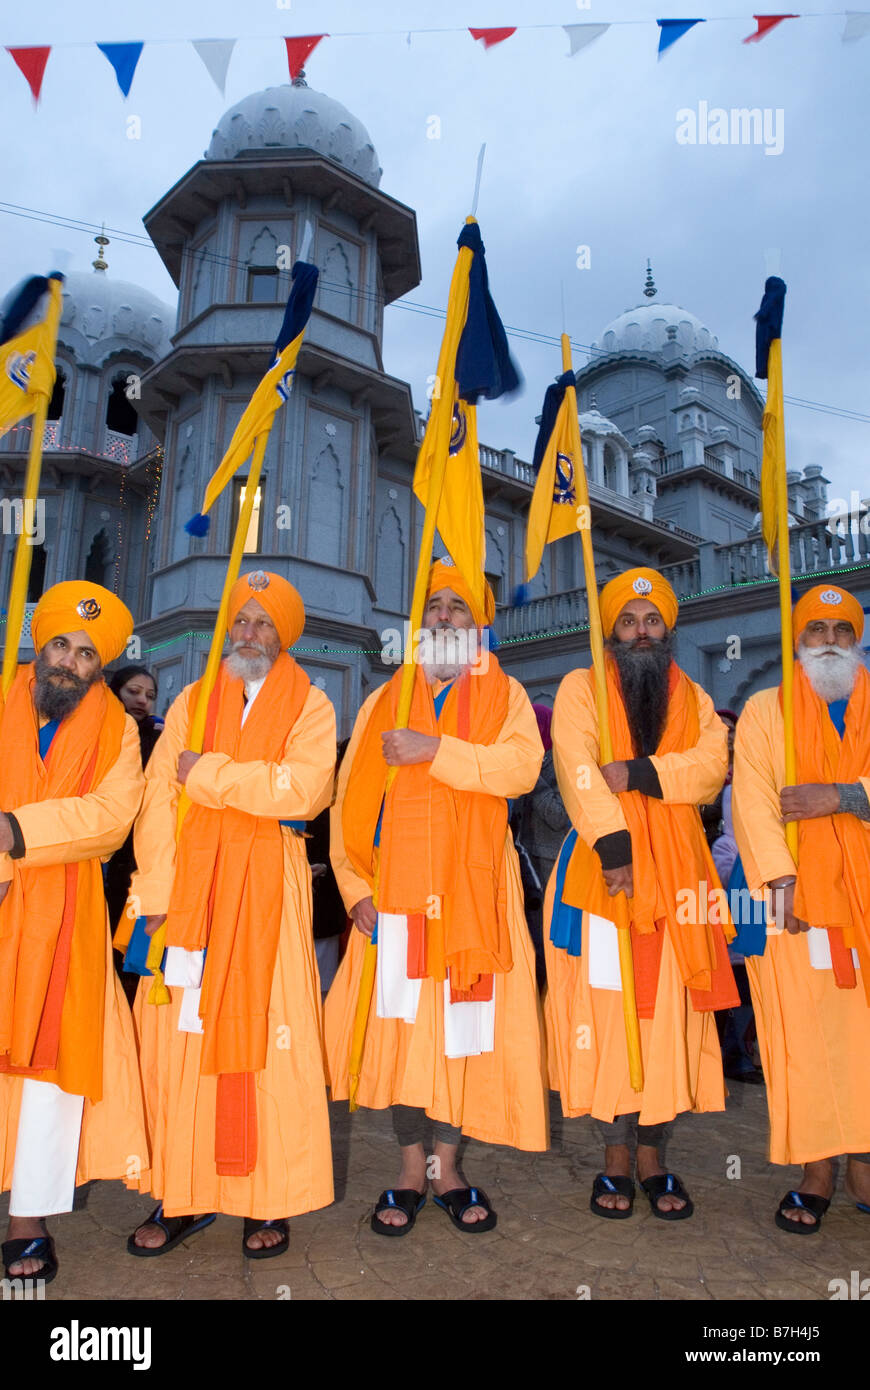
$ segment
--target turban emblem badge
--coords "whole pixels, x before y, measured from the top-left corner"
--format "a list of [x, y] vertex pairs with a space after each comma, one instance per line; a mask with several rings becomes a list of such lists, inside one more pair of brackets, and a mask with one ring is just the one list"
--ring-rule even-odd
[[78, 616], [87, 621], [93, 620], [99, 617], [101, 613], [101, 606], [96, 598], [88, 598], [80, 601], [76, 606], [76, 612]]
[[842, 601], [842, 595], [834, 589], [828, 589], [819, 596], [821, 602], [827, 605], [839, 605]]
[[646, 577], [640, 576], [633, 581], [632, 588], [635, 593], [641, 596], [645, 596], [652, 592], [652, 584]]
[[264, 570], [258, 570], [251, 573], [248, 577], [248, 584], [251, 589], [255, 591], [262, 591], [268, 588], [270, 583], [269, 575]]

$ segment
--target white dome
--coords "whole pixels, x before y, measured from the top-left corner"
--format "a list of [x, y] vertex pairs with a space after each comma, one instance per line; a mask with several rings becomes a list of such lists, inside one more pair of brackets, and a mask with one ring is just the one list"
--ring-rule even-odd
[[132, 348], [155, 361], [164, 356], [170, 347], [170, 335], [175, 326], [176, 310], [142, 287], [113, 277], [103, 269], [90, 272], [72, 272], [66, 275], [62, 289], [63, 305], [59, 334], [60, 340], [72, 350], [77, 360], [98, 365], [114, 352]]
[[334, 160], [373, 186], [379, 185], [382, 172], [372, 140], [363, 124], [336, 100], [303, 84], [293, 83], [269, 88], [245, 97], [221, 117], [205, 155], [206, 160], [231, 160], [238, 156], [278, 148], [310, 150]]
[[718, 349], [718, 340], [696, 316], [680, 306], [668, 303], [648, 302], [624, 312], [605, 327], [599, 340], [592, 347], [602, 354], [633, 350], [660, 351], [669, 340], [668, 328], [676, 329], [676, 343], [683, 352], [689, 354], [706, 349]]
[[581, 436], [594, 435], [599, 436], [614, 435], [623, 438], [622, 433], [616, 424], [601, 414], [596, 404], [593, 403], [590, 409], [579, 414], [579, 421]]

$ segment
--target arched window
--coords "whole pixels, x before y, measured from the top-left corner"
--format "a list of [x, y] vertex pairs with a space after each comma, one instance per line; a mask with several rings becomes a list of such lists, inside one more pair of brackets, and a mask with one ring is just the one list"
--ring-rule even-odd
[[105, 423], [108, 429], [115, 433], [131, 436], [136, 435], [138, 430], [138, 415], [126, 393], [127, 381], [127, 373], [115, 377], [108, 399]]
[[51, 399], [48, 406], [47, 421], [58, 421], [62, 418], [65, 402], [66, 378], [62, 369], [58, 367]]
[[107, 534], [105, 528], [101, 528], [94, 537], [85, 562], [85, 580], [105, 586], [106, 582], [106, 573], [109, 562], [109, 546]]
[[619, 461], [616, 451], [608, 441], [604, 446], [603, 456], [604, 460], [604, 486], [614, 491], [620, 491]]

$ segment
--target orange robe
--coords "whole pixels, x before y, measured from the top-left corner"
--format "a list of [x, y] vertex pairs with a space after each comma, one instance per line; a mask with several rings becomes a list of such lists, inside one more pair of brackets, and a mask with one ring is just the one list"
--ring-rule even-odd
[[[0, 853], [0, 883], [12, 880], [15, 864], [34, 869], [95, 859], [106, 860], [124, 843], [142, 799], [143, 783], [138, 732], [133, 719], [126, 716], [119, 757], [97, 786], [85, 795], [46, 800], [19, 807], [7, 807], [19, 821], [27, 853], [16, 861]], [[102, 1035], [103, 1089], [100, 1101], [85, 1100], [76, 1174], [77, 1185], [95, 1179], [128, 1178], [147, 1168], [148, 1151], [134, 1032], [129, 1007], [113, 966], [108, 916], [104, 900], [97, 906], [104, 924], [105, 954], [105, 1006]], [[0, 1190], [11, 1188], [23, 1080], [22, 1076], [0, 1073]], [[63, 1056], [59, 1056], [59, 1074], [64, 1071]]]
[[[860, 968], [856, 968], [856, 988], [838, 988], [832, 971], [811, 967], [807, 935], [768, 931], [763, 955], [746, 957], [769, 1108], [771, 1163], [801, 1164], [844, 1153], [870, 1152], [870, 1017]], [[750, 892], [759, 898], [770, 881], [796, 873], [780, 814], [779, 793], [785, 781], [783, 720], [776, 687], [759, 692], [748, 700], [737, 726], [732, 801], [735, 834]], [[870, 767], [860, 780], [870, 795]], [[870, 913], [870, 884], [866, 886], [865, 908]]]
[[[171, 1004], [158, 1006], [147, 1002], [152, 980], [143, 977], [134, 1007], [151, 1150], [151, 1168], [135, 1185], [162, 1200], [168, 1216], [214, 1211], [266, 1220], [291, 1216], [327, 1205], [333, 1200], [331, 1151], [324, 1071], [320, 990], [312, 931], [311, 879], [303, 838], [283, 826], [283, 910], [269, 1006], [269, 1036], [265, 1068], [255, 1078], [258, 1139], [257, 1161], [249, 1176], [218, 1176], [215, 1165], [215, 1116], [218, 1076], [201, 1074], [202, 1035], [177, 1029], [184, 990], [170, 987]], [[203, 754], [185, 783], [192, 803], [217, 809], [230, 808], [279, 820], [311, 820], [330, 803], [335, 759], [335, 719], [332, 705], [318, 688], [311, 686], [300, 714], [286, 738], [280, 763], [234, 762], [224, 753]], [[170, 707], [163, 733], [147, 766], [144, 806], [134, 834], [138, 870], [130, 887], [142, 915], [165, 914], [171, 898], [176, 858], [177, 759], [188, 743], [189, 687]]]
[[[472, 1138], [538, 1152], [548, 1146], [544, 1039], [535, 978], [534, 954], [525, 919], [518, 861], [509, 829], [505, 841], [508, 921], [513, 967], [507, 974], [495, 974], [495, 1050], [476, 1057], [444, 1057], [443, 984], [428, 976], [422, 980], [415, 1022], [377, 1018], [375, 990], [369, 1014], [358, 1095], [360, 1106], [377, 1110], [398, 1104], [424, 1109], [431, 1118], [459, 1127]], [[453, 736], [444, 736], [431, 766], [431, 775], [456, 790], [514, 798], [533, 789], [540, 768], [542, 749], [533, 710], [522, 686], [510, 678], [508, 712], [497, 741], [478, 745]], [[366, 938], [355, 928], [325, 1005], [325, 1034], [332, 1098], [347, 1099], [349, 1058]], [[360, 710], [339, 776], [336, 801], [331, 816], [331, 860], [347, 910], [372, 893], [368, 883], [355, 872], [346, 855], [342, 832], [342, 808], [353, 758], [379, 692], [373, 692]]]
[[[693, 1010], [667, 931], [664, 935], [653, 1019], [639, 1019], [645, 1087], [640, 1095], [630, 1087], [621, 991], [590, 987], [588, 915], [583, 913], [581, 956], [574, 957], [549, 942], [556, 874], [555, 867], [547, 886], [544, 911], [544, 939], [548, 986], [545, 1003], [551, 1087], [559, 1090], [564, 1116], [590, 1115], [610, 1123], [618, 1113], [639, 1113], [640, 1125], [666, 1123], [683, 1111], [724, 1110], [724, 1081], [714, 1012]], [[584, 671], [575, 670], [564, 677], [555, 699], [551, 732], [559, 788], [574, 828], [590, 847], [604, 835], [628, 829], [617, 795], [611, 793], [600, 771], [598, 723], [592, 686]], [[707, 694], [694, 682], [701, 731], [693, 749], [652, 756], [665, 802], [699, 804], [715, 799], [727, 771], [727, 734]], [[590, 786], [578, 789], [578, 770], [582, 767]]]

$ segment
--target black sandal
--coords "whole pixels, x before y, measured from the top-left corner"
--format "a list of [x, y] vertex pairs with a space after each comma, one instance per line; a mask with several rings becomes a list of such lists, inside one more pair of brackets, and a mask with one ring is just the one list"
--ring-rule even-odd
[[[787, 1193], [780, 1203], [775, 1216], [775, 1223], [777, 1227], [790, 1233], [805, 1235], [816, 1233], [820, 1228], [822, 1220], [830, 1205], [830, 1200], [816, 1195], [792, 1190]], [[807, 1210], [816, 1218], [812, 1225], [799, 1220], [791, 1220], [783, 1214], [786, 1210]]]
[[[590, 1204], [590, 1209], [594, 1214], [603, 1218], [616, 1220], [627, 1219], [632, 1215], [636, 1190], [633, 1180], [626, 1176], [610, 1176], [600, 1172], [594, 1180]], [[612, 1195], [612, 1194], [629, 1199], [629, 1206], [624, 1209], [615, 1207], [609, 1208], [602, 1206], [597, 1199], [603, 1195]]]
[[188, 1237], [210, 1225], [215, 1221], [217, 1213], [211, 1213], [199, 1218], [193, 1215], [168, 1218], [163, 1215], [163, 1204], [161, 1201], [150, 1216], [137, 1229], [149, 1224], [154, 1224], [166, 1233], [167, 1239], [162, 1245], [155, 1247], [142, 1246], [135, 1243], [135, 1231], [127, 1239], [127, 1252], [136, 1257], [155, 1257], [167, 1253]]
[[[675, 1221], [687, 1219], [693, 1215], [694, 1206], [680, 1179], [674, 1173], [656, 1175], [641, 1182], [640, 1186], [648, 1197], [653, 1217], [667, 1221]], [[658, 1199], [663, 1196], [672, 1196], [683, 1200], [685, 1204], [683, 1208], [665, 1211], [658, 1207]]]
[[[41, 1281], [43, 1285], [47, 1285], [56, 1277], [59, 1268], [53, 1239], [48, 1234], [36, 1237], [10, 1239], [2, 1243], [2, 1258], [5, 1269], [5, 1276], [10, 1282], [21, 1281], [26, 1287], [27, 1283]], [[10, 1266], [26, 1258], [42, 1259], [43, 1266], [36, 1273], [11, 1275]]]
[[[246, 1258], [253, 1259], [261, 1259], [270, 1258], [284, 1253], [289, 1245], [289, 1220], [285, 1218], [265, 1220], [258, 1220], [254, 1218], [244, 1217], [243, 1252]], [[258, 1249], [250, 1248], [247, 1244], [247, 1238], [265, 1228], [276, 1229], [281, 1232], [282, 1239], [270, 1246], [264, 1246]]]
[[[455, 1227], [463, 1232], [480, 1233], [494, 1229], [497, 1223], [497, 1214], [492, 1208], [484, 1191], [477, 1188], [454, 1189], [439, 1196], [433, 1194], [434, 1203], [445, 1210]], [[462, 1221], [462, 1214], [470, 1208], [475, 1206], [483, 1208], [488, 1213], [484, 1219], [473, 1222]]]
[[[389, 1189], [380, 1194], [370, 1221], [371, 1229], [376, 1233], [390, 1237], [400, 1237], [409, 1233], [415, 1223], [417, 1215], [425, 1204], [427, 1196], [413, 1189]], [[387, 1224], [379, 1219], [379, 1212], [397, 1209], [403, 1211], [407, 1217], [406, 1223], [399, 1225]]]

